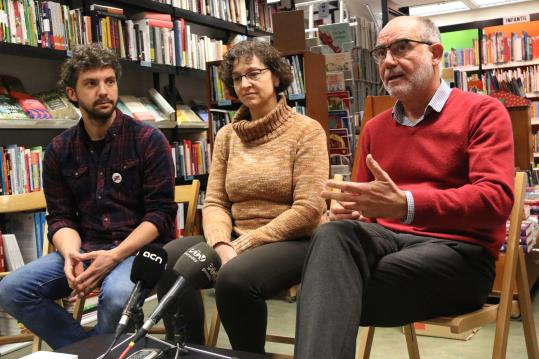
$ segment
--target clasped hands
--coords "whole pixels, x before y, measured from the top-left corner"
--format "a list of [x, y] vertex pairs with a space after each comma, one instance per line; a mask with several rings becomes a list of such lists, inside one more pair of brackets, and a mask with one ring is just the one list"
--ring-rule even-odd
[[[366, 164], [375, 179], [370, 182], [341, 182], [330, 180], [327, 181], [326, 188], [321, 194], [323, 198], [337, 201], [330, 211], [330, 220], [344, 220], [348, 219], [359, 220], [366, 218], [402, 218], [406, 216], [407, 212], [407, 205], [406, 196], [403, 190], [399, 189], [389, 176], [373, 158], [370, 153], [366, 158]], [[331, 189], [337, 189], [341, 192], [332, 192]]]
[[[69, 287], [73, 290], [68, 300], [74, 301], [78, 298], [86, 297], [93, 289], [97, 287], [107, 273], [109, 273], [119, 262], [111, 250], [99, 250], [85, 253], [75, 252], [71, 252], [66, 255], [65, 260], [64, 271], [66, 275]], [[86, 261], [90, 261], [90, 264], [85, 270], [83, 264]]]

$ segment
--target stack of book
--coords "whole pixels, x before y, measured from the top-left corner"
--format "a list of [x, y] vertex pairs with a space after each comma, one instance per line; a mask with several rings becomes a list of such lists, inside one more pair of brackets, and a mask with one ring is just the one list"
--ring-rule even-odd
[[226, 0], [222, 1], [214, 0], [171, 0], [172, 6], [198, 13], [202, 15], [211, 16], [227, 21], [247, 25], [247, 14], [245, 0]]
[[193, 141], [188, 139], [184, 139], [180, 141], [174, 141], [171, 146], [172, 157], [174, 162], [176, 177], [177, 178], [189, 179], [195, 176], [208, 174], [211, 163], [211, 145], [204, 140]]
[[482, 43], [482, 54], [483, 64], [497, 64], [506, 63], [512, 61], [528, 61], [539, 58], [539, 36], [530, 36], [527, 31], [522, 31], [520, 35], [514, 32], [509, 35], [501, 31], [488, 34], [483, 34]]
[[303, 58], [300, 58], [297, 54], [285, 59], [290, 65], [292, 71], [293, 79], [291, 84], [287, 90], [285, 91], [285, 95], [291, 100], [304, 99], [306, 94], [305, 93], [304, 77], [303, 64]]

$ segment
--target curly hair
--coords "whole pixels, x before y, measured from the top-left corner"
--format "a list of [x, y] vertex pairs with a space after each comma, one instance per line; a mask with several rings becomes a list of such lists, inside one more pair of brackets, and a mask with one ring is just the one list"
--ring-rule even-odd
[[75, 88], [80, 73], [87, 70], [110, 67], [114, 70], [117, 81], [120, 78], [122, 70], [116, 53], [112, 50], [104, 47], [98, 43], [94, 43], [90, 44], [76, 46], [72, 53], [72, 57], [65, 61], [62, 66], [58, 86], [62, 89], [69, 87]]
[[221, 63], [219, 70], [219, 75], [227, 89], [232, 96], [237, 97], [234, 87], [232, 77], [232, 72], [235, 64], [241, 59], [249, 61], [255, 56], [279, 79], [279, 84], [276, 88], [277, 93], [284, 91], [289, 87], [293, 79], [293, 77], [290, 66], [283, 58], [277, 50], [267, 42], [256, 41], [252, 40], [244, 40], [235, 45], [226, 52]]

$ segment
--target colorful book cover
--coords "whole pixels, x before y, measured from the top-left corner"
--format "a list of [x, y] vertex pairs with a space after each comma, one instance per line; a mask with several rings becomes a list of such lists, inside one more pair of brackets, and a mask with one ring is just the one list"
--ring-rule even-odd
[[320, 25], [318, 28], [319, 37], [321, 42], [326, 45], [330, 47], [335, 53], [340, 53], [344, 51], [342, 47], [344, 43], [348, 43], [352, 41], [351, 32], [349, 23], [335, 23], [337, 24]]
[[346, 110], [350, 111], [351, 103], [350, 95], [348, 91], [339, 91], [335, 92], [327, 92], [328, 104], [328, 111], [341, 110]]
[[51, 115], [42, 103], [37, 99], [29, 97], [24, 98], [18, 98], [18, 102], [21, 107], [30, 119], [51, 119], [52, 117]]
[[327, 72], [326, 75], [326, 80], [327, 90], [328, 92], [343, 91], [345, 90], [345, 81], [344, 72], [338, 71], [336, 72]]
[[5, 95], [0, 95], [0, 119], [6, 120], [13, 119], [28, 119], [28, 117], [21, 107], [17, 102], [17, 101]]
[[329, 132], [329, 153], [332, 154], [347, 155], [351, 154], [351, 150], [349, 138], [349, 134], [348, 129], [344, 128], [331, 129], [330, 127]]

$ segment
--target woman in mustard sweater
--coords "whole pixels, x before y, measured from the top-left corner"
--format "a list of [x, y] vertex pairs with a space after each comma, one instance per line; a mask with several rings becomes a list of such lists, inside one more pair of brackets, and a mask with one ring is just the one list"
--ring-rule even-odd
[[[265, 300], [300, 282], [302, 267], [309, 245], [310, 234], [318, 225], [327, 206], [320, 196], [329, 170], [325, 131], [317, 121], [297, 113], [287, 105], [285, 97], [277, 95], [288, 88], [292, 80], [291, 67], [270, 44], [254, 41], [243, 41], [229, 50], [225, 55], [220, 68], [220, 76], [230, 94], [238, 98], [242, 104], [231, 124], [226, 125], [217, 133], [203, 211], [203, 236], [183, 238], [169, 243], [165, 246], [172, 264], [189, 247], [204, 240], [219, 253], [222, 263], [215, 286], [216, 302], [220, 317], [233, 349], [263, 353], [266, 333], [267, 311]], [[164, 319], [168, 338], [172, 336], [174, 322], [173, 315], [177, 310], [182, 314], [187, 328], [187, 343], [203, 343], [203, 329], [204, 311], [198, 293], [193, 290], [183, 295], [170, 309]], [[176, 278], [171, 265], [158, 286], [158, 296], [162, 297], [172, 285]]]

